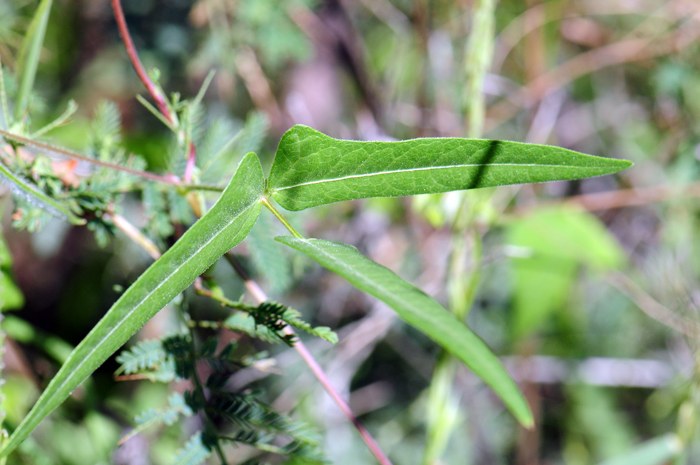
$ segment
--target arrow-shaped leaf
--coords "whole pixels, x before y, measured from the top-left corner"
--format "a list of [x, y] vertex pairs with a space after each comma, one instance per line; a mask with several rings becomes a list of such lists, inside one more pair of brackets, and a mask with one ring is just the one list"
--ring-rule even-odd
[[433, 299], [388, 269], [366, 258], [353, 247], [345, 244], [316, 239], [299, 239], [289, 236], [283, 236], [275, 239], [306, 254], [323, 266], [346, 279], [357, 288], [370, 294], [384, 302], [396, 311], [403, 320], [424, 333], [461, 360], [478, 376], [495, 391], [518, 420], [526, 427], [533, 425], [533, 418], [528, 405], [515, 383], [497, 358], [483, 341], [462, 322]]
[[30, 434], [43, 418], [64, 401], [75, 388], [95, 370], [153, 316], [188, 286], [226, 252], [243, 240], [253, 226], [260, 212], [264, 181], [261, 167], [257, 155], [250, 153], [243, 159], [229, 185], [213, 208], [189, 229], [165, 254], [148, 268], [117, 301], [107, 313], [71, 354], [37, 402], [0, 451], [0, 456], [5, 456]]
[[393, 142], [365, 142], [334, 139], [306, 126], [296, 125], [286, 132], [280, 142], [269, 178], [268, 191], [283, 208], [290, 210], [298, 210], [339, 201], [373, 197], [403, 196], [514, 184], [577, 179], [614, 173], [631, 166], [629, 161], [596, 157], [557, 147], [506, 141], [452, 138], [427, 138]]

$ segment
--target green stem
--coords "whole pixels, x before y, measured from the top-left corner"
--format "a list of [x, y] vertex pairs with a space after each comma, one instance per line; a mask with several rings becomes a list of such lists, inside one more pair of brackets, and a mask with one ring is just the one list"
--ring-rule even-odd
[[495, 13], [495, 0], [477, 0], [473, 8], [473, 15], [472, 28], [467, 42], [465, 63], [467, 76], [466, 95], [468, 137], [478, 138], [483, 137], [485, 113], [485, 102], [483, 92], [484, 79], [492, 60]]
[[[204, 388], [197, 373], [196, 364], [195, 366], [192, 375], [193, 384], [198, 396], [202, 396], [200, 397], [205, 400]], [[190, 351], [193, 363], [196, 363], [196, 353], [194, 329], [187, 324], [190, 335]], [[217, 454], [219, 457], [222, 465], [228, 465], [224, 453], [217, 439], [215, 447]], [[205, 408], [203, 414], [208, 429], [212, 431], [218, 431]], [[191, 318], [186, 317], [185, 320], [189, 320]]]
[[302, 239], [306, 239], [299, 233], [298, 233], [288, 220], [276, 209], [266, 197], [263, 197], [262, 202], [273, 214], [291, 233], [295, 238]]

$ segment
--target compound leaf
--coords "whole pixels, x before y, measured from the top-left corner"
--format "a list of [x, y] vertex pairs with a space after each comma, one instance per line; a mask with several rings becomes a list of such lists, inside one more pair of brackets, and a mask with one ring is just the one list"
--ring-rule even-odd
[[494, 391], [522, 424], [528, 427], [533, 424], [532, 414], [525, 399], [498, 359], [483, 341], [455, 316], [429, 296], [388, 269], [366, 258], [353, 247], [346, 244], [316, 239], [299, 239], [289, 236], [275, 238], [280, 242], [304, 253], [329, 270], [334, 272], [349, 281], [353, 286], [374, 296], [393, 308], [402, 319], [431, 338], [462, 361]]
[[0, 450], [0, 456], [6, 456], [26, 438], [41, 420], [65, 400], [71, 392], [151, 318], [189, 285], [227, 251], [242, 241], [252, 227], [260, 212], [264, 181], [260, 163], [256, 155], [251, 153], [244, 158], [229, 185], [213, 208], [189, 229], [165, 254], [147, 269], [117, 301], [107, 313], [71, 354], [27, 416]]
[[453, 138], [425, 138], [394, 142], [365, 142], [334, 139], [306, 126], [296, 125], [286, 132], [280, 142], [271, 170], [268, 185], [268, 192], [283, 208], [294, 211], [335, 202], [362, 198], [403, 196], [515, 184], [577, 179], [614, 173], [631, 166], [629, 161], [596, 157], [557, 147], [505, 141]]

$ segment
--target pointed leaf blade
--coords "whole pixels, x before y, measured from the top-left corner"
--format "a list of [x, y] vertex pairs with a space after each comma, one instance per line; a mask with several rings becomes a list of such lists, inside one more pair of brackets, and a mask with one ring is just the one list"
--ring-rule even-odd
[[74, 350], [35, 405], [0, 451], [0, 456], [8, 455], [38, 425], [40, 421], [67, 398], [73, 390], [134, 334], [142, 326], [177, 295], [185, 289], [223, 254], [243, 240], [254, 224], [260, 211], [264, 180], [260, 163], [256, 155], [251, 153], [243, 159], [231, 182], [216, 204], [179, 239], [175, 245], [141, 275], [117, 301], [103, 318]]
[[304, 253], [326, 268], [343, 277], [357, 288], [374, 296], [393, 308], [402, 319], [427, 335], [466, 364], [471, 370], [496, 392], [513, 414], [527, 428], [533, 424], [533, 418], [527, 403], [517, 386], [498, 359], [481, 339], [451, 313], [429, 296], [388, 269], [366, 258], [353, 247], [345, 244], [316, 239], [307, 240], [285, 236], [276, 238], [280, 242]]
[[334, 139], [306, 126], [296, 125], [286, 132], [280, 142], [268, 181], [268, 191], [283, 208], [294, 211], [340, 201], [373, 197], [390, 197], [432, 193], [515, 184], [577, 179], [614, 173], [631, 166], [629, 161], [596, 157], [557, 147], [505, 141], [453, 138], [425, 138], [394, 142], [365, 142]]

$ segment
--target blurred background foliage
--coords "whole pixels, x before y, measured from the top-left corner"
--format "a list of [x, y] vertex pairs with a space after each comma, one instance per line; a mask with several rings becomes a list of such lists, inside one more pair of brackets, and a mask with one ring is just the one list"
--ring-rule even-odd
[[[289, 216], [297, 227], [312, 236], [349, 242], [450, 306], [467, 305], [469, 325], [503, 358], [525, 392], [537, 419], [534, 431], [520, 430], [493, 395], [462, 366], [455, 367], [449, 406], [433, 421], [447, 429], [435, 460], [425, 458], [426, 421], [435, 406], [428, 390], [439, 350], [423, 336], [397, 322], [383, 306], [270, 242], [276, 227], [264, 216], [240, 251], [247, 266], [273, 296], [282, 296], [314, 324], [331, 326], [342, 340], [334, 347], [320, 340], [309, 343], [331, 378], [397, 465], [427, 463], [464, 464], [591, 464], [622, 457], [621, 463], [643, 463], [626, 454], [645, 441], [673, 431], [689, 443], [679, 463], [700, 464], [696, 419], [700, 269], [700, 184], [700, 4], [693, 0], [501, 0], [495, 4], [493, 53], [483, 89], [487, 102], [484, 137], [559, 145], [589, 154], [634, 160], [636, 166], [615, 176], [410, 199], [380, 199], [339, 204]], [[474, 2], [465, 0], [123, 0], [126, 19], [146, 69], [157, 68], [164, 90], [194, 97], [211, 69], [217, 71], [204, 99], [207, 109], [197, 140], [202, 182], [219, 182], [248, 150], [257, 150], [268, 166], [280, 135], [294, 123], [307, 124], [336, 137], [371, 140], [467, 135], [467, 37], [473, 25]], [[2, 410], [10, 427], [18, 423], [67, 354], [151, 260], [124, 236], [103, 229], [101, 242], [85, 229], [50, 220], [35, 234], [13, 230], [9, 197], [4, 189], [0, 266], [6, 345]], [[95, 150], [89, 137], [110, 111], [121, 117], [121, 145], [143, 158], [150, 170], [180, 174], [182, 158], [164, 126], [135, 100], [144, 92], [128, 61], [107, 0], [57, 0], [53, 4], [30, 113], [37, 128], [61, 114], [72, 98], [79, 108], [71, 123], [51, 131], [45, 138], [83, 153]], [[183, 387], [114, 378], [117, 363], [111, 360], [24, 444], [11, 464], [167, 464], [198, 425], [197, 419], [137, 435], [115, 448], [141, 411], [166, 406], [169, 392]], [[242, 370], [231, 383], [265, 389], [267, 401], [280, 410], [293, 410], [323, 433], [325, 450], [335, 464], [373, 463], [359, 438], [296, 358], [283, 348], [255, 347], [272, 351], [278, 374]], [[195, 218], [171, 190], [152, 186], [121, 197], [117, 209], [162, 246], [172, 243]], [[18, 49], [38, 2], [30, 0], [0, 0], [0, 54], [10, 95]], [[139, 339], [162, 337], [178, 325], [167, 308], [141, 331]], [[208, 300], [186, 294], [190, 312], [219, 319], [222, 311]], [[229, 295], [242, 295], [243, 287], [231, 270], [221, 266], [214, 271]], [[252, 452], [243, 447], [230, 450], [232, 460], [246, 460]]]

